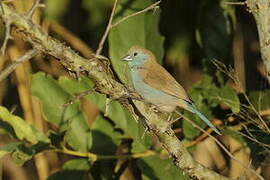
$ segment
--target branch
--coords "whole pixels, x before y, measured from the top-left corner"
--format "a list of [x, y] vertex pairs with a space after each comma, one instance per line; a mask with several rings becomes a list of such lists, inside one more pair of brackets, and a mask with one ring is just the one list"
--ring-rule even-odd
[[103, 46], [108, 35], [110, 31], [113, 27], [115, 27], [121, 23], [134, 16], [136, 16], [143, 13], [148, 11], [154, 9], [158, 8], [158, 4], [162, 3], [160, 2], [162, 1], [157, 1], [156, 3], [152, 4], [144, 9], [135, 13], [129, 15], [121, 19], [115, 23], [113, 25], [112, 23], [116, 8], [117, 2], [117, 0], [115, 0], [113, 7], [108, 24], [100, 42], [98, 48], [96, 52], [96, 55], [100, 55], [101, 52], [103, 48]]
[[84, 57], [89, 58], [93, 57], [94, 54], [91, 48], [83, 41], [70, 31], [55, 21], [51, 20], [47, 20], [51, 31], [55, 32], [58, 35], [71, 45], [74, 49], [80, 52]]
[[217, 143], [231, 159], [237, 162], [237, 163], [248, 171], [249, 171], [255, 175], [261, 180], [264, 180], [264, 178], [257, 172], [255, 170], [244, 164], [233, 156], [233, 154], [229, 152], [229, 151], [221, 142], [216, 139], [218, 138], [216, 138], [206, 131], [197, 125], [192, 121], [188, 118], [184, 116], [181, 116], [195, 127], [201, 131], [205, 133]]
[[115, 0], [114, 2], [113, 9], [112, 9], [109, 21], [104, 34], [102, 37], [101, 41], [99, 43], [98, 50], [97, 48], [96, 55], [100, 55], [101, 52], [103, 48], [103, 46], [108, 35], [111, 28], [111, 26], [113, 18], [116, 8], [117, 2], [119, 0]]
[[31, 19], [35, 11], [38, 7], [44, 7], [42, 6], [44, 5], [40, 4], [40, 0], [35, 0], [34, 4], [33, 5], [29, 11], [28, 11], [26, 15], [27, 17], [27, 18]]
[[[13, 39], [13, 38], [10, 34], [11, 25], [13, 20], [11, 19], [13, 18], [7, 18], [5, 15], [4, 13], [2, 17], [5, 23], [5, 36], [1, 49], [2, 56], [3, 55], [5, 54], [7, 44], [9, 39]], [[5, 12], [4, 9], [2, 9], [2, 12]], [[3, 6], [1, 2], [1, 7], [3, 8]]]
[[79, 157], [83, 157], [88, 158], [93, 162], [97, 161], [95, 160], [113, 159], [120, 159], [133, 158], [135, 159], [140, 158], [147, 157], [155, 155], [155, 152], [150, 150], [140, 153], [131, 154], [125, 155], [100, 155], [88, 152], [81, 152], [70, 150], [65, 148], [63, 149], [54, 149], [54, 151], [70, 155]]
[[270, 2], [267, 0], [247, 0], [246, 3], [249, 10], [253, 15], [255, 19], [257, 26], [259, 37], [261, 54], [263, 62], [265, 66], [267, 74], [267, 78], [270, 85]]
[[[70, 71], [76, 72], [76, 74], [84, 73], [90, 77], [95, 82], [95, 86], [99, 92], [107, 95], [112, 99], [117, 100], [125, 106], [127, 105], [119, 100], [121, 99], [130, 97], [139, 99], [140, 97], [130, 93], [124, 85], [117, 81], [115, 79], [108, 66], [97, 56], [91, 59], [86, 59], [78, 55], [71, 49], [45, 33], [41, 30], [40, 26], [34, 24], [25, 16], [16, 13], [14, 9], [3, 3], [3, 7], [6, 17], [13, 17], [15, 21], [11, 22], [15, 29], [25, 37], [24, 39], [32, 44], [33, 47], [45, 54], [51, 55], [60, 60], [61, 63]], [[176, 166], [181, 169], [189, 176], [199, 180], [227, 180], [229, 179], [203, 166], [195, 161], [184, 146], [174, 134], [173, 130], [170, 128], [170, 124], [167, 120], [167, 114], [155, 112], [145, 103], [140, 101], [134, 100], [134, 103], [140, 112], [146, 119], [147, 126], [151, 129], [149, 130], [156, 135], [163, 146], [168, 152], [174, 160]], [[0, 16], [4, 21], [7, 19], [3, 19], [4, 14], [0, 10]]]
[[24, 39], [31, 43], [34, 48], [44, 53], [52, 56], [60, 60], [60, 61], [68, 70], [77, 73], [75, 74], [86, 73], [94, 81], [99, 92], [109, 95], [113, 99], [118, 99], [122, 97], [130, 97], [130, 93], [122, 84], [115, 80], [113, 76], [109, 71], [108, 66], [104, 64], [102, 59], [95, 58], [87, 59], [80, 56], [73, 50], [44, 32], [42, 30], [40, 26], [32, 23], [26, 16], [19, 14], [11, 7], [5, 4], [2, 4], [4, 9], [5, 14], [0, 11], [1, 18], [5, 21], [4, 17], [2, 16], [11, 17], [14, 19], [12, 24], [24, 37]]
[[0, 73], [0, 82], [4, 79], [11, 73], [15, 70], [17, 66], [28, 60], [29, 60], [35, 56], [38, 55], [38, 50], [32, 49], [27, 52], [22, 56], [17, 59], [13, 62], [6, 68]]
[[121, 23], [134, 16], [136, 16], [152, 9], [154, 9], [158, 8], [158, 4], [162, 3], [160, 2], [162, 1], [157, 1], [156, 3], [152, 4], [146, 8], [142, 10], [135, 13], [129, 15], [123, 18], [111, 25], [111, 28], [115, 27]]
[[[153, 131], [155, 135], [156, 135], [163, 146], [169, 153], [174, 160], [174, 163], [179, 167], [188, 175], [193, 179], [206, 180], [229, 180], [229, 178], [224, 177], [205, 167], [195, 161], [183, 145], [175, 136], [176, 135], [171, 135], [154, 130]], [[173, 130], [172, 132], [169, 133], [173, 133]]]

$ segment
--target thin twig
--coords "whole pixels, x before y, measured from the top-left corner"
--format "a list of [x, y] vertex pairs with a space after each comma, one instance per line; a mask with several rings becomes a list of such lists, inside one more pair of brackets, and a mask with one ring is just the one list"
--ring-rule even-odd
[[[214, 131], [213, 130], [212, 128], [209, 128], [205, 131], [208, 133], [204, 133], [198, 137], [193, 141], [190, 142], [186, 144], [185, 145], [184, 143], [185, 147], [189, 147], [193, 146], [197, 144], [206, 138], [207, 138], [210, 133]], [[217, 122], [212, 124], [216, 125], [221, 125], [222, 123], [222, 121], [218, 119], [215, 119], [215, 122]]]
[[3, 13], [4, 14], [5, 14], [4, 9], [2, 3], [9, 3], [13, 1], [14, 0], [3, 0], [0, 2], [1, 10]]
[[111, 25], [111, 29], [112, 28], [118, 25], [123, 22], [129, 18], [130, 18], [137, 15], [141, 14], [152, 9], [154, 9], [158, 8], [158, 4], [162, 3], [160, 2], [162, 1], [157, 1], [156, 3], [152, 4], [146, 8], [142, 10], [135, 13], [129, 15], [125, 17], [124, 17], [115, 23]]
[[26, 17], [30, 19], [33, 15], [35, 11], [38, 7], [41, 7], [40, 0], [36, 0], [30, 10], [27, 12]]
[[0, 73], [0, 82], [4, 79], [11, 73], [15, 70], [17, 66], [28, 60], [29, 60], [38, 54], [39, 51], [35, 49], [31, 49], [33, 50], [30, 50], [24, 54], [24, 55], [20, 57], [12, 63], [5, 69]]
[[5, 22], [5, 30], [6, 28], [5, 32], [5, 36], [2, 47], [1, 48], [1, 52], [3, 56], [5, 53], [6, 47], [9, 39], [12, 39], [12, 36], [10, 34], [10, 29], [11, 29], [10, 27], [12, 23], [12, 20], [11, 19], [7, 19]]
[[[259, 141], [255, 138], [250, 135], [250, 136], [247, 135], [241, 132], [236, 132], [238, 133], [242, 136], [243, 136], [258, 144], [269, 149], [270, 149], [270, 145], [263, 143]], [[247, 132], [249, 131], [247, 130], [249, 129], [245, 128]]]
[[134, 158], [140, 158], [152, 156], [156, 154], [154, 151], [148, 150], [144, 152], [140, 153], [125, 155], [99, 155], [89, 152], [84, 153], [84, 152], [73, 151], [65, 148], [63, 149], [55, 149], [56, 152], [58, 152], [62, 153], [79, 157], [85, 157], [91, 159], [93, 161], [95, 161], [99, 159], [117, 159]]
[[98, 47], [97, 52], [96, 50], [96, 55], [100, 55], [101, 52], [103, 48], [103, 46], [108, 35], [108, 34], [113, 27], [115, 27], [121, 23], [132, 17], [143, 13], [152, 9], [155, 9], [159, 7], [156, 5], [160, 4], [161, 1], [157, 1], [156, 3], [152, 4], [144, 9], [135, 13], [129, 15], [125, 17], [124, 17], [115, 23], [113, 25], [112, 22], [116, 7], [117, 3], [117, 0], [115, 0], [114, 4], [109, 21], [105, 31], [104, 35], [103, 35]]
[[228, 2], [224, 2], [224, 4], [229, 5], [246, 5], [246, 2], [236, 2], [226, 1]]
[[270, 130], [268, 126], [264, 120], [262, 118], [259, 113], [251, 102], [246, 93], [243, 93], [244, 96], [250, 106], [257, 116], [262, 123], [266, 130], [267, 130], [268, 134], [270, 134]]
[[255, 174], [259, 179], [264, 180], [265, 180], [264, 178], [253, 169], [250, 168], [244, 164], [234, 157], [224, 145], [217, 139], [205, 130], [204, 129], [200, 127], [188, 118], [186, 116], [182, 115], [181, 116], [195, 127], [201, 131], [207, 134], [208, 134], [208, 136], [214, 140], [226, 153], [229, 157], [239, 163], [241, 166]]
[[111, 26], [114, 14], [116, 9], [117, 3], [118, 0], [115, 0], [114, 2], [113, 9], [112, 9], [109, 21], [105, 31], [100, 42], [99, 43], [98, 50], [97, 48], [96, 55], [100, 55], [103, 48], [103, 46], [108, 35], [111, 28]]
[[88, 95], [94, 92], [95, 90], [96, 92], [96, 88], [95, 87], [93, 88], [80, 93], [76, 94], [75, 97], [68, 102], [62, 105], [65, 107], [68, 106], [72, 104], [76, 101], [83, 97]]
[[5, 14], [4, 9], [2, 3], [3, 2], [0, 2], [1, 10], [3, 13], [4, 14]]
[[250, 106], [250, 107], [254, 112], [257, 116], [263, 125], [266, 130], [267, 130], [268, 134], [270, 134], [270, 130], [266, 123], [262, 118], [259, 113], [251, 102], [249, 98], [243, 89], [239, 80], [238, 76], [233, 75], [234, 70], [230, 68], [229, 69], [225, 66], [226, 65], [222, 63], [215, 59], [213, 59], [212, 62], [217, 68], [217, 69], [225, 74], [234, 81], [235, 84], [239, 84], [238, 85], [242, 90], [244, 96], [246, 100]]

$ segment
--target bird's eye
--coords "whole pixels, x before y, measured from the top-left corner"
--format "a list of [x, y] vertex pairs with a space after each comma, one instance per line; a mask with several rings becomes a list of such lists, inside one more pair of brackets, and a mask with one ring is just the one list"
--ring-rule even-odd
[[137, 56], [138, 53], [136, 52], [132, 55]]

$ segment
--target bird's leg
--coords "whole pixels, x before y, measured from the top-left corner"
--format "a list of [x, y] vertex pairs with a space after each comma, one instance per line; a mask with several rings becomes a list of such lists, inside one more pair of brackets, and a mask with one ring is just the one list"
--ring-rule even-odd
[[[169, 113], [167, 120], [170, 124], [170, 122], [172, 117], [172, 113]], [[174, 120], [174, 122], [175, 122], [175, 121]]]
[[150, 131], [149, 125], [148, 127], [147, 124], [143, 123], [144, 129], [144, 131], [141, 137], [141, 139], [143, 139], [146, 133], [146, 132]]
[[183, 117], [181, 116], [180, 116], [175, 119], [172, 118], [172, 114], [171, 112], [168, 116], [168, 120], [167, 118], [168, 124], [168, 128], [167, 126], [168, 130], [170, 126], [177, 121]]
[[183, 117], [178, 117], [175, 119], [173, 119], [168, 122], [171, 124], [172, 124], [176, 122], [177, 121]]

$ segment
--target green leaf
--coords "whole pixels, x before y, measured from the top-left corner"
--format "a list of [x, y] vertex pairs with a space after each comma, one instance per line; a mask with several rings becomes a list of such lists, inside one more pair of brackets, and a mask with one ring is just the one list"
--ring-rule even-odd
[[87, 152], [92, 146], [92, 133], [87, 123], [83, 114], [81, 113], [76, 116], [76, 119], [71, 120], [68, 125], [68, 127], [66, 131], [66, 134], [65, 139], [71, 147], [78, 151]]
[[38, 97], [42, 103], [44, 119], [54, 124], [59, 127], [61, 131], [66, 131], [65, 139], [66, 139], [68, 144], [74, 149], [78, 151], [87, 152], [91, 148], [92, 144], [92, 137], [90, 129], [87, 123], [84, 115], [81, 111], [77, 103], [64, 107], [63, 105], [69, 101], [72, 97], [70, 91], [74, 92], [80, 91], [82, 88], [78, 86], [70, 86], [70, 84], [64, 82], [69, 82], [68, 78], [61, 78], [57, 81], [52, 78], [51, 76], [47, 76], [43, 73], [37, 73], [32, 76], [32, 81], [31, 85], [32, 94]]
[[75, 110], [77, 105], [74, 105], [76, 104], [71, 105], [66, 108], [63, 107], [63, 104], [67, 103], [70, 98], [70, 95], [60, 86], [59, 85], [56, 80], [55, 80], [49, 75], [46, 76], [45, 74], [40, 72], [33, 75], [32, 74], [31, 86], [31, 90], [33, 95], [39, 98], [42, 103], [43, 109], [43, 116], [45, 120], [58, 126], [62, 125], [68, 119], [74, 115], [74, 108]]
[[31, 159], [35, 154], [34, 148], [30, 146], [31, 147], [28, 147], [23, 144], [19, 144], [16, 148], [12, 153], [11, 156], [15, 163], [21, 166], [22, 165], [27, 161]]
[[93, 143], [93, 145], [90, 151], [94, 153], [108, 155], [115, 154], [117, 147], [120, 144], [122, 136], [120, 132], [115, 129], [112, 124], [113, 123], [109, 123], [106, 119], [101, 116], [98, 116], [98, 117], [92, 125]]
[[190, 179], [186, 176], [182, 174], [184, 173], [178, 168], [174, 165], [171, 159], [161, 159], [157, 156], [149, 156], [151, 157], [143, 158], [138, 160], [138, 165], [143, 175], [143, 179], [146, 180], [158, 180], [160, 179], [173, 180], [177, 179], [182, 180], [188, 180]]
[[[195, 102], [197, 109], [210, 119], [214, 116], [213, 115], [212, 109], [217, 107], [219, 105], [224, 104], [226, 105], [230, 108], [233, 113], [238, 113], [240, 110], [240, 101], [238, 96], [235, 90], [228, 85], [226, 85], [219, 87], [216, 86], [212, 77], [208, 75], [204, 75], [203, 79], [199, 81], [190, 89], [189, 94], [192, 100]], [[198, 135], [199, 135], [200, 131], [189, 123], [185, 121], [183, 121], [183, 125], [185, 137], [188, 139], [192, 139]], [[190, 119], [192, 120], [198, 125], [203, 128], [207, 126], [201, 119], [194, 114], [185, 111], [185, 115]]]
[[[92, 142], [87, 125], [84, 120], [83, 116], [80, 111], [78, 105], [74, 104], [64, 109], [59, 108], [71, 98], [70, 94], [79, 93], [87, 90], [93, 88], [93, 84], [89, 78], [83, 77], [79, 80], [70, 79], [66, 77], [60, 77], [58, 81], [53, 79], [49, 76], [45, 77], [44, 73], [38, 73], [33, 75], [32, 86], [32, 90], [33, 94], [37, 96], [41, 99], [45, 113], [45, 118], [58, 125], [62, 129], [66, 131], [66, 139], [69, 144], [77, 151], [80, 146], [80, 151], [86, 151], [85, 147], [91, 147]], [[113, 101], [108, 105], [108, 117], [114, 122], [116, 127], [121, 129], [129, 136], [131, 136], [135, 140], [147, 146], [150, 146], [151, 142], [149, 135], [146, 135], [143, 139], [141, 138], [144, 131], [143, 127], [134, 120], [130, 112], [124, 108], [122, 106], [120, 103]], [[86, 99], [90, 101], [98, 106], [102, 112], [105, 112], [105, 104], [106, 96], [95, 92], [91, 94], [84, 97]], [[57, 118], [56, 122], [53, 118]], [[54, 100], [51, 98], [54, 97]]]
[[[206, 75], [202, 80], [197, 82], [189, 91], [189, 94], [191, 98], [194, 102], [198, 110], [205, 115], [208, 119], [212, 117], [211, 106], [217, 106], [217, 103], [211, 105], [207, 103], [206, 99], [210, 97], [215, 96], [215, 98], [218, 91], [218, 90], [216, 86], [212, 83], [212, 79], [211, 77]], [[185, 120], [183, 120], [183, 131], [186, 139], [192, 139], [194, 138], [200, 134], [200, 130], [199, 130]], [[199, 126], [204, 129], [207, 125], [195, 114], [185, 111], [184, 110], [184, 115], [194, 122]]]
[[5, 154], [10, 153], [11, 153], [13, 159], [18, 165], [22, 165], [23, 164], [30, 159], [36, 154], [41, 151], [47, 149], [50, 143], [50, 139], [44, 134], [33, 127], [27, 123], [22, 119], [20, 117], [16, 116], [11, 113], [5, 108], [1, 106], [0, 107], [0, 127], [7, 131], [10, 134], [16, 138], [22, 141], [26, 141], [32, 144], [24, 143], [26, 144], [20, 143], [11, 143], [4, 146], [0, 147], [0, 158], [4, 156]]
[[10, 143], [1, 147], [0, 148], [0, 158], [1, 158], [5, 155], [9, 153], [11, 153], [15, 151], [18, 146], [22, 144], [23, 143]]
[[0, 125], [1, 128], [5, 128], [10, 127], [6, 130], [11, 130], [12, 127], [12, 132], [15, 133], [11, 135], [15, 135], [19, 140], [27, 140], [27, 141], [32, 143], [35, 144], [40, 141], [44, 142], [45, 143], [49, 143], [50, 141], [47, 136], [30, 125], [24, 121], [24, 120], [17, 116], [11, 113], [4, 107], [0, 106], [0, 120], [5, 122], [5, 123], [9, 125], [10, 126], [1, 126], [2, 122]]
[[[121, 57], [127, 52], [130, 47], [134, 45], [138, 45], [150, 50], [156, 55], [157, 61], [161, 63], [164, 54], [163, 45], [164, 38], [159, 34], [158, 26], [160, 13], [159, 8], [153, 12], [148, 12], [132, 17], [121, 23], [117, 26], [112, 29], [109, 35], [109, 53], [114, 69], [121, 80], [125, 80], [126, 75], [128, 71], [126, 70], [125, 63], [121, 61]], [[150, 5], [153, 2], [149, 0], [137, 0], [131, 2], [127, 0], [124, 0], [119, 2], [118, 8], [117, 8], [114, 22], [116, 22], [122, 18], [133, 13], [137, 12]]]
[[[64, 76], [59, 78], [59, 84], [64, 90], [70, 94], [80, 93], [93, 88], [94, 87], [94, 83], [88, 78], [84, 76], [81, 77], [80, 80], [78, 80], [72, 79]], [[106, 97], [104, 94], [96, 93], [98, 92], [94, 92], [84, 97], [86, 99], [97, 105], [100, 110], [104, 112], [105, 110], [105, 105]]]
[[248, 96], [249, 96], [251, 102], [255, 107], [258, 111], [270, 109], [270, 101], [269, 103], [270, 97], [270, 90], [266, 90], [262, 91], [251, 91]]
[[[141, 138], [144, 132], [144, 129], [141, 124], [136, 123], [136, 122], [130, 112], [126, 109], [119, 103], [115, 101], [113, 101], [109, 103], [108, 108], [108, 118], [112, 120], [115, 124], [115, 127], [123, 130], [125, 134], [131, 137], [136, 141], [140, 143], [144, 144], [144, 146], [149, 147], [151, 143], [150, 144], [151, 140], [149, 135], [145, 135], [143, 139]], [[59, 82], [62, 88], [69, 92], [71, 94], [82, 92], [92, 88], [94, 84], [88, 79], [90, 78], [82, 77], [80, 81], [72, 79], [70, 79], [66, 77], [60, 77]], [[105, 106], [106, 96], [102, 94], [95, 92], [91, 94], [84, 97], [84, 98], [97, 105], [102, 112], [105, 113]]]
[[225, 103], [223, 104], [225, 104], [230, 107], [230, 108], [234, 114], [238, 113], [240, 110], [240, 102], [237, 94], [236, 91], [229, 86], [227, 85], [226, 85], [222, 87], [219, 92], [219, 98], [218, 96], [219, 104]]
[[[211, 59], [215, 58], [216, 59], [224, 61], [226, 57], [228, 57], [232, 41], [232, 19], [234, 19], [234, 13], [233, 9], [228, 6], [221, 6], [224, 2], [223, 0], [219, 1], [206, 0], [202, 1], [199, 15], [200, 15], [198, 20], [199, 24], [199, 34], [197, 34], [198, 41], [202, 44], [206, 57]], [[215, 23], [208, 23], [213, 22]]]
[[130, 136], [136, 141], [137, 141], [146, 145], [148, 144], [149, 145], [150, 138], [147, 134], [144, 138], [144, 139], [141, 138], [144, 132], [144, 129], [141, 124], [137, 123], [133, 118], [133, 117], [129, 111], [123, 107], [120, 103], [116, 102], [112, 102], [109, 107], [109, 111], [108, 113], [110, 118], [116, 123], [116, 127], [123, 129], [124, 133]]
[[48, 180], [58, 180], [62, 179], [69, 180], [84, 180], [86, 175], [87, 171], [89, 171], [91, 166], [90, 167], [90, 162], [86, 159], [74, 159], [67, 161], [63, 166], [63, 170], [55, 173], [48, 178]]
[[0, 147], [0, 158], [4, 156], [6, 154], [11, 153], [11, 156], [15, 163], [16, 163], [19, 165], [23, 165], [26, 161], [30, 160], [33, 156], [42, 151], [48, 149], [48, 143], [40, 142], [38, 144], [32, 145], [20, 143], [11, 143], [4, 146]]
[[66, 162], [65, 163], [63, 166], [63, 170], [78, 171], [87, 171], [89, 170], [91, 166], [90, 167], [90, 162], [86, 159], [73, 159], [71, 160], [70, 160]]

